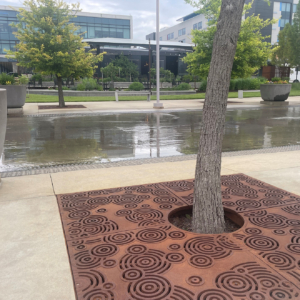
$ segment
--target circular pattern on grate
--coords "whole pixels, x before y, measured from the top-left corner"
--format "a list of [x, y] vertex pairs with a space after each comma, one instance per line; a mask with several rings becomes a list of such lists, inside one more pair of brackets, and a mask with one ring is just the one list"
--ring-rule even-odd
[[202, 277], [195, 275], [191, 276], [186, 279], [186, 282], [190, 285], [195, 286], [199, 286], [204, 284], [204, 279]]
[[214, 263], [214, 260], [210, 257], [206, 255], [201, 254], [197, 254], [192, 256], [189, 261], [190, 265], [197, 268], [207, 268], [211, 267]]
[[116, 245], [110, 244], [100, 244], [91, 249], [91, 253], [96, 256], [99, 257], [103, 257], [103, 258], [115, 255], [118, 251], [118, 247]]
[[104, 236], [103, 241], [109, 243], [114, 243], [118, 245], [128, 244], [135, 240], [132, 233], [128, 232], [122, 232], [124, 233], [119, 233], [112, 235]]
[[169, 262], [174, 263], [180, 263], [184, 261], [185, 259], [184, 255], [180, 253], [170, 253], [166, 255], [166, 258]]
[[274, 251], [276, 252], [266, 253], [261, 256], [266, 259], [269, 263], [273, 264], [273, 265], [281, 270], [289, 270], [294, 268], [295, 260], [292, 256], [286, 253], [278, 251]]
[[260, 229], [256, 228], [246, 228], [245, 231], [245, 233], [250, 234], [261, 234], [262, 232]]
[[[255, 226], [271, 229], [280, 229], [288, 227], [287, 220], [287, 218], [283, 216], [275, 214], [264, 214], [266, 215], [250, 217], [249, 220], [252, 224], [257, 225]], [[300, 225], [300, 220], [299, 223]]]
[[236, 201], [236, 205], [239, 207], [235, 210], [240, 211], [248, 209], [256, 209], [261, 207], [261, 203], [257, 201], [249, 199], [241, 199]]
[[169, 233], [169, 237], [173, 239], [182, 239], [186, 237], [186, 234], [184, 232], [180, 231], [173, 231]]
[[279, 246], [278, 242], [274, 239], [266, 236], [260, 235], [254, 235], [247, 237], [244, 241], [244, 243], [249, 247], [256, 250], [267, 251], [276, 250]]
[[142, 242], [149, 243], [157, 243], [162, 241], [166, 239], [167, 237], [167, 235], [165, 231], [161, 229], [152, 228], [148, 228], [140, 231], [136, 234], [136, 239]]
[[128, 291], [132, 298], [138, 300], [144, 300], [146, 299], [157, 300], [168, 299], [166, 298], [171, 292], [171, 283], [166, 279], [160, 276], [152, 276], [148, 275], [141, 279], [139, 279], [134, 282], [129, 283], [128, 287]]
[[144, 274], [142, 270], [134, 268], [132, 268], [124, 271], [121, 276], [122, 276], [123, 279], [127, 281], [134, 281], [143, 277]]
[[208, 289], [210, 290], [205, 290], [200, 293], [197, 298], [197, 300], [233, 300], [233, 298], [229, 295], [226, 292], [214, 289]]

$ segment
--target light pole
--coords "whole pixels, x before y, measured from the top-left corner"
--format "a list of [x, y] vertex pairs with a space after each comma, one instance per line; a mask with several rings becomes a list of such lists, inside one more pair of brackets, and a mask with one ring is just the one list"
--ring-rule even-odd
[[157, 100], [153, 107], [156, 108], [164, 108], [162, 103], [160, 103], [160, 58], [159, 39], [159, 0], [156, 0], [156, 90]]

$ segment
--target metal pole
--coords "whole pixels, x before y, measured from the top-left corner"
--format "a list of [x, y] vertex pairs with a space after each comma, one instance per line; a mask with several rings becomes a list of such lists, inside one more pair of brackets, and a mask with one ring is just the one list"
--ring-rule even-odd
[[150, 96], [151, 94], [151, 54], [152, 54], [151, 50], [150, 39], [149, 40], [149, 86]]
[[156, 0], [156, 90], [157, 100], [155, 104], [154, 102], [154, 108], [163, 108], [163, 104], [161, 103], [160, 102], [160, 57], [159, 38], [159, 0]]

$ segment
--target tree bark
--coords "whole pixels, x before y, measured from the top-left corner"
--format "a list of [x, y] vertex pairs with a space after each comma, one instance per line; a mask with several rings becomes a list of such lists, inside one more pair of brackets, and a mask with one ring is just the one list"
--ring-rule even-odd
[[193, 215], [193, 231], [199, 233], [219, 233], [224, 232], [225, 221], [224, 220], [224, 212], [222, 204], [221, 187], [221, 160], [222, 146], [225, 124], [225, 118], [231, 73], [240, 29], [244, 4], [245, 0], [223, 0], [219, 19], [217, 25], [217, 30], [214, 38], [212, 58], [210, 66], [206, 96], [203, 111], [201, 129], [199, 150], [197, 158], [195, 177], [195, 185]]
[[59, 98], [59, 107], [65, 107], [65, 103], [64, 98], [62, 87], [62, 77], [58, 77], [57, 75], [58, 94]]

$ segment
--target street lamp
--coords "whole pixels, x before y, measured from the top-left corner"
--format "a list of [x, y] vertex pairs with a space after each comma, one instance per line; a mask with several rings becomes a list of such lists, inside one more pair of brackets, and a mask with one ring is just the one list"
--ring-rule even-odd
[[157, 100], [153, 107], [156, 108], [164, 108], [162, 103], [160, 103], [160, 57], [159, 38], [159, 0], [156, 0], [156, 90]]

